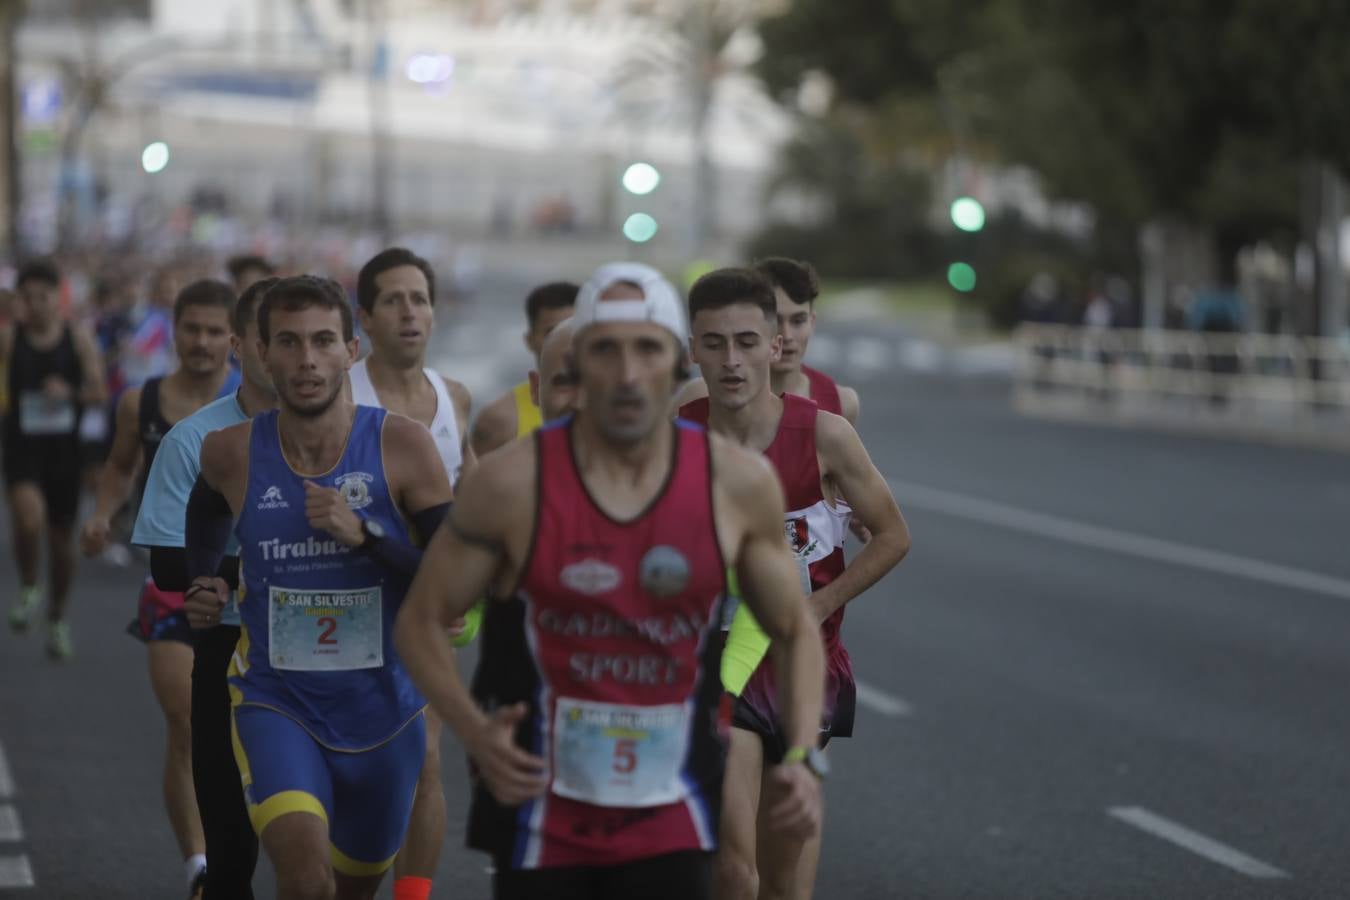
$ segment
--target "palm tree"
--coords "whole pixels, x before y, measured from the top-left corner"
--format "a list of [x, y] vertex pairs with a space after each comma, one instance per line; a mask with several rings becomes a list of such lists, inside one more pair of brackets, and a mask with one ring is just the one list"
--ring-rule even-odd
[[691, 0], [669, 23], [669, 28], [654, 29], [634, 41], [631, 51], [618, 63], [608, 81], [614, 86], [617, 114], [624, 123], [635, 125], [675, 124], [688, 131], [693, 149], [688, 248], [696, 259], [716, 225], [712, 202], [715, 174], [709, 152], [709, 129], [715, 114], [724, 111], [756, 126], [768, 125], [776, 111], [751, 70], [761, 51], [754, 25], [773, 4], [748, 0]]

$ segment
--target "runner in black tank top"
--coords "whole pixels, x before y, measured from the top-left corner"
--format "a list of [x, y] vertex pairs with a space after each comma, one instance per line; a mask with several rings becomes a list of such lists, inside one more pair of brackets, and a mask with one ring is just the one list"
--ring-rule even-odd
[[141, 445], [142, 463], [136, 486], [136, 495], [142, 494], [149, 471], [163, 437], [172, 426], [172, 422], [165, 418], [160, 401], [161, 387], [164, 378], [154, 378], [147, 381], [142, 387], [138, 413], [138, 433]]
[[43, 535], [47, 536], [49, 569], [49, 656], [66, 659], [72, 650], [64, 613], [75, 566], [72, 528], [79, 500], [79, 421], [84, 406], [102, 402], [101, 363], [91, 337], [62, 320], [58, 304], [59, 274], [49, 263], [33, 263], [21, 269], [16, 282], [24, 323], [0, 336], [0, 365], [8, 368], [9, 405], [3, 428], [4, 474], [13, 524], [14, 552], [21, 582], [17, 604], [10, 611], [9, 623], [15, 631], [25, 631], [42, 601], [37, 569]]
[[[147, 380], [140, 388], [128, 388], [118, 400], [108, 461], [100, 475], [93, 512], [81, 531], [82, 551], [91, 556], [101, 553], [109, 540], [109, 518], [128, 501], [134, 488], [139, 497], [162, 440], [174, 424], [209, 403], [233, 392], [237, 379], [229, 364], [232, 313], [235, 301], [233, 289], [223, 282], [203, 279], [184, 288], [174, 301], [173, 342], [178, 364], [172, 375]], [[137, 614], [126, 630], [147, 645], [150, 679], [166, 722], [167, 742], [164, 765], [165, 800], [191, 888], [200, 887], [205, 865], [205, 842], [192, 780], [191, 677], [193, 662], [193, 634], [182, 608], [183, 594], [159, 589], [147, 576], [139, 596]]]

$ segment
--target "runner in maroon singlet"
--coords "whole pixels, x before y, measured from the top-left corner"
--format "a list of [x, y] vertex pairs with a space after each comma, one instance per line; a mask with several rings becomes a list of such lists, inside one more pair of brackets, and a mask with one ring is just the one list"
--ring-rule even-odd
[[[671, 423], [666, 415], [688, 329], [677, 293], [656, 271], [630, 263], [598, 269], [577, 298], [573, 349], [581, 411], [491, 455], [463, 482], [453, 514], [434, 537], [397, 627], [398, 648], [417, 683], [459, 736], [475, 766], [475, 787], [468, 831], [469, 845], [493, 855], [495, 896], [696, 900], [711, 896], [711, 854], [717, 846], [724, 752], [718, 628], [728, 565], [737, 568], [747, 601], [774, 640], [774, 662], [785, 689], [780, 703], [791, 742], [807, 746], [816, 740], [823, 675], [821, 644], [782, 536], [783, 499], [777, 480], [762, 459], [694, 425]], [[781, 800], [774, 812], [774, 829], [803, 841], [815, 833], [819, 810], [818, 782], [803, 764], [776, 766], [768, 776]], [[452, 650], [434, 635], [488, 590], [496, 595], [485, 616], [481, 660], [471, 698], [456, 673]]]
[[[782, 350], [772, 366], [771, 390], [777, 394], [791, 393], [813, 400], [821, 409], [844, 417], [856, 428], [860, 411], [859, 395], [853, 388], [839, 385], [827, 374], [804, 364], [804, 358], [816, 324], [814, 303], [820, 291], [816, 271], [809, 263], [778, 257], [771, 257], [755, 262], [753, 269], [769, 281], [775, 293], [777, 332], [782, 338]], [[709, 395], [702, 378], [696, 378], [684, 386], [676, 399], [675, 408]]]
[[[782, 342], [775, 332], [775, 300], [772, 285], [756, 271], [726, 268], [703, 276], [692, 288], [689, 299], [692, 355], [703, 371], [711, 395], [682, 407], [681, 418], [708, 426], [712, 432], [765, 455], [778, 474], [787, 498], [784, 533], [798, 563], [800, 576], [820, 626], [826, 650], [826, 681], [820, 743], [852, 735], [855, 695], [852, 665], [839, 633], [846, 605], [897, 565], [909, 549], [909, 532], [888, 487], [848, 421], [791, 392], [778, 397], [770, 388], [770, 366]], [[765, 764], [778, 764], [790, 750], [779, 719], [774, 667], [768, 659], [757, 668], [737, 700], [728, 760], [717, 871], [719, 899], [810, 897], [819, 853], [819, 836], [806, 841], [768, 833], [765, 811], [777, 801], [774, 784], [760, 780]], [[852, 507], [873, 523], [873, 538], [846, 567], [843, 546]], [[757, 822], [766, 839], [757, 842]]]
[[812, 399], [822, 410], [843, 416], [856, 427], [860, 411], [858, 396], [854, 389], [840, 386], [829, 376], [803, 363], [816, 323], [814, 305], [819, 293], [819, 284], [815, 270], [809, 263], [778, 257], [770, 257], [756, 262], [753, 268], [770, 282], [774, 290], [776, 301], [777, 332], [784, 339], [780, 357], [772, 365], [772, 390], [777, 394], [792, 393]]

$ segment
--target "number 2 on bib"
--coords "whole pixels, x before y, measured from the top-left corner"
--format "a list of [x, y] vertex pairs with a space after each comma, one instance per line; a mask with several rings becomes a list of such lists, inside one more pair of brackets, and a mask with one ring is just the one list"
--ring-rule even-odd
[[337, 629], [338, 624], [336, 619], [330, 616], [325, 616], [317, 620], [316, 625], [324, 629], [320, 634], [318, 638], [318, 644], [337, 645], [339, 641], [332, 636]]

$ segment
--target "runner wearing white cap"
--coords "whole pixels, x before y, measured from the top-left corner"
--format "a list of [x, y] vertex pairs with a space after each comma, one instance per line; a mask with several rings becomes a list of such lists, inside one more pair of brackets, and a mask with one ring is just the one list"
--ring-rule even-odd
[[[581, 290], [571, 324], [580, 411], [486, 458], [461, 484], [457, 504], [427, 551], [396, 627], [397, 649], [414, 678], [469, 751], [476, 775], [467, 842], [494, 857], [496, 898], [575, 896], [602, 898], [703, 898], [711, 894], [711, 854], [716, 848], [724, 751], [717, 629], [729, 564], [738, 570], [746, 600], [772, 638], [787, 734], [794, 743], [810, 744], [821, 712], [822, 647], [782, 534], [783, 494], [763, 459], [688, 423], [671, 423], [665, 412], [684, 361], [687, 330], [681, 297], [656, 271], [642, 265], [616, 264], [600, 268]], [[805, 838], [819, 827], [819, 787], [801, 763], [788, 763], [769, 774], [781, 790], [773, 827]], [[490, 596], [472, 697], [458, 676], [452, 650], [435, 635], [485, 593]]]

